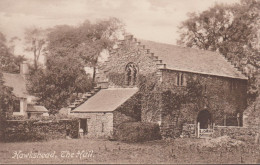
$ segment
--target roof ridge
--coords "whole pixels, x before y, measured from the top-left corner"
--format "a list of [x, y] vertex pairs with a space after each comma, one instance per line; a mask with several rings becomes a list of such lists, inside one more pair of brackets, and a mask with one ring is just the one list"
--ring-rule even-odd
[[128, 41], [133, 42], [131, 43], [136, 44], [139, 49], [140, 49], [147, 53], [144, 55], [150, 56], [156, 63], [157, 71], [164, 69], [177, 70], [195, 73], [201, 73], [209, 75], [216, 76], [232, 78], [243, 79], [247, 80], [248, 79], [245, 74], [224, 57], [224, 55], [219, 52], [215, 51], [198, 49], [199, 48], [193, 48], [177, 45], [141, 39], [137, 39], [131, 34], [124, 35], [124, 39], [120, 40], [116, 48], [114, 48], [110, 53], [115, 53], [121, 47], [123, 42]]
[[[183, 49], [195, 50], [197, 51], [206, 53], [207, 52], [213, 53], [219, 56], [219, 57], [221, 56], [225, 62], [227, 62], [234, 70], [235, 71], [237, 72], [242, 76], [244, 77], [239, 79], [249, 79], [242, 73], [244, 72], [242, 72], [231, 62], [222, 54], [216, 51], [207, 50], [203, 50], [201, 49], [188, 47], [177, 45], [167, 43], [163, 43], [149, 40], [139, 39], [138, 38], [139, 42], [145, 41], [143, 42], [150, 42], [156, 44], [164, 45], [168, 46], [177, 47]], [[211, 74], [207, 73], [210, 75], [214, 75], [215, 74]], [[239, 78], [237, 77], [231, 77], [233, 78]], [[226, 77], [230, 77], [231, 76], [224, 76]], [[219, 76], [217, 75], [216, 75], [214, 76]], [[166, 67], [165, 69], [167, 69]]]

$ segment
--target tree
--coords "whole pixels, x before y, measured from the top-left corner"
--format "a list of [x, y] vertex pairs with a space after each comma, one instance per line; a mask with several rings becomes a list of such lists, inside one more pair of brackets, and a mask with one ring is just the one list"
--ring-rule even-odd
[[4, 85], [3, 76], [1, 68], [0, 69], [0, 141], [3, 140], [5, 126], [6, 122], [5, 122], [7, 118], [11, 113], [13, 109], [12, 109], [14, 104], [14, 100], [16, 99], [12, 92], [12, 88], [8, 87]]
[[25, 31], [25, 41], [28, 46], [25, 50], [28, 51], [33, 52], [34, 60], [34, 69], [37, 70], [38, 68], [39, 58], [41, 54], [44, 47], [45, 42], [45, 35], [46, 37], [45, 31], [39, 28], [33, 27], [31, 28], [27, 28]]
[[84, 67], [89, 66], [96, 67], [98, 59], [98, 57], [103, 49], [111, 49], [116, 39], [116, 33], [121, 22], [116, 19], [110, 18], [112, 19], [98, 21], [97, 23], [91, 23], [87, 21], [80, 25], [75, 27], [66, 25], [60, 25], [48, 30], [46, 41], [47, 44], [45, 54], [47, 60], [45, 70], [40, 69], [39, 67], [37, 71], [31, 73], [30, 77], [29, 90], [30, 93], [39, 97], [39, 103], [45, 106], [53, 114], [57, 113], [59, 109], [69, 104], [73, 98], [73, 93], [83, 93], [89, 91], [93, 88], [93, 80], [95, 76], [91, 80], [90, 76], [86, 74]]
[[243, 59], [248, 58], [248, 62], [256, 66], [257, 64], [257, 59], [253, 58], [251, 53], [255, 54], [255, 48], [253, 47], [253, 43], [256, 37], [257, 31], [257, 27], [258, 21], [260, 17], [260, 2], [255, 0], [242, 0], [240, 4], [229, 5], [217, 4], [213, 7], [199, 14], [193, 13], [190, 14], [188, 19], [181, 24], [180, 29], [181, 34], [180, 39], [178, 42], [179, 44], [206, 50], [218, 51], [222, 54], [227, 58], [231, 60], [238, 65]]
[[93, 67], [93, 81], [95, 80], [96, 64], [97, 66], [99, 54], [105, 49], [111, 49], [115, 42], [118, 37], [118, 34], [123, 31], [123, 25], [117, 18], [111, 18], [106, 20], [101, 20], [95, 23], [90, 23], [89, 21], [85, 21], [84, 23], [79, 26], [75, 27], [69, 26], [68, 25], [58, 26], [50, 30], [50, 32], [48, 35], [48, 44], [47, 49], [49, 53], [53, 56], [63, 56], [61, 57], [70, 56], [75, 56], [82, 59], [85, 63], [86, 67], [87, 66]]
[[73, 97], [73, 93], [83, 93], [88, 91], [92, 88], [92, 84], [90, 78], [86, 73], [83, 68], [82, 62], [78, 59], [73, 57], [50, 57], [47, 62], [45, 70], [39, 68], [37, 71], [30, 74], [29, 81], [30, 82], [28, 86], [29, 92], [33, 94], [39, 98], [38, 103], [45, 106], [49, 110], [51, 114], [57, 113], [59, 109], [68, 105], [72, 101]]
[[[179, 27], [180, 31], [180, 40], [178, 40], [178, 44], [187, 46], [188, 47], [193, 47], [206, 50], [217, 51], [222, 54], [244, 73], [251, 78], [257, 73], [257, 69], [260, 68], [260, 51], [256, 43], [257, 33], [259, 33], [260, 17], [260, 1], [252, 0], [241, 0], [241, 2], [237, 4], [228, 5], [218, 4], [211, 8], [199, 14], [191, 13], [186, 21], [182, 22], [181, 26]], [[249, 89], [251, 85], [256, 85], [254, 84], [249, 84]], [[256, 95], [254, 94], [250, 94], [251, 96]]]
[[3, 71], [11, 73], [19, 73], [19, 67], [20, 63], [21, 63], [26, 60], [25, 59], [23, 56], [15, 56], [10, 49], [12, 49], [13, 48], [9, 48], [6, 43], [6, 39], [3, 33], [0, 32], [0, 69]]

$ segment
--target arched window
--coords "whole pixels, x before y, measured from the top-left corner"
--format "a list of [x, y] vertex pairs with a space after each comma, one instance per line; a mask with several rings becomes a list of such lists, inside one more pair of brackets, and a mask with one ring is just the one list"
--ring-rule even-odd
[[127, 86], [132, 85], [130, 86], [136, 85], [137, 75], [138, 69], [137, 65], [132, 62], [131, 62], [127, 64], [125, 68], [126, 75], [125, 77], [126, 85], [129, 85]]

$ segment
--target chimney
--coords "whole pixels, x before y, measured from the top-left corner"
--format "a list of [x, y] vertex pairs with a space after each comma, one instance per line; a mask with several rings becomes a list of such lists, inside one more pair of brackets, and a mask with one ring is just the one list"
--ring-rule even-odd
[[28, 63], [26, 62], [22, 62], [20, 65], [20, 74], [24, 77], [29, 74], [29, 70]]

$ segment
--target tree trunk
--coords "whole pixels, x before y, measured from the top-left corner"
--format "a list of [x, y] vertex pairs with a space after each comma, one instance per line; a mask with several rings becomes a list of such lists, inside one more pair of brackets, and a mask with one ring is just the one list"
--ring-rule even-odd
[[34, 48], [34, 69], [37, 70], [38, 69], [37, 60], [36, 48]]
[[96, 71], [96, 66], [94, 66], [93, 69], [93, 77], [92, 82], [95, 83]]

